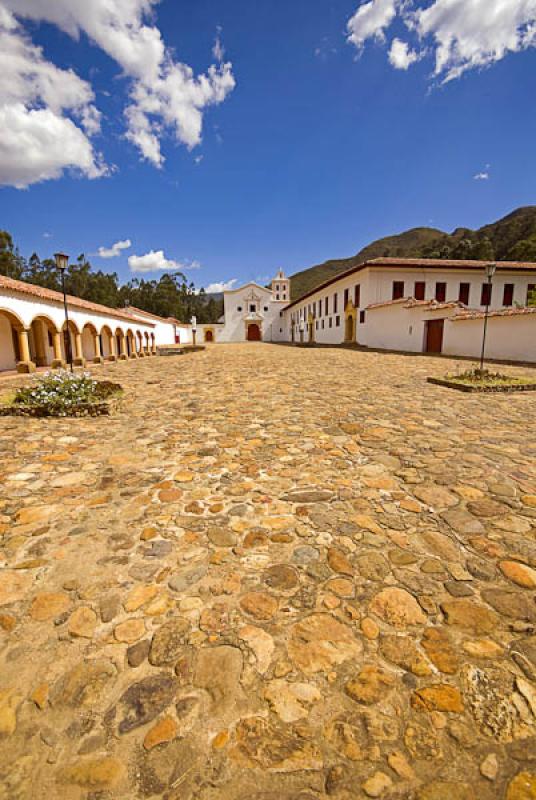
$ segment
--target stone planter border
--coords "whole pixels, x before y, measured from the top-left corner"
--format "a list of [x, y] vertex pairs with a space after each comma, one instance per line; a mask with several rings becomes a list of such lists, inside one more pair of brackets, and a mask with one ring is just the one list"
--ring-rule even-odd
[[182, 347], [173, 345], [171, 346], [157, 346], [157, 352], [159, 357], [167, 357], [183, 355], [187, 355], [192, 353], [204, 351], [206, 346], [198, 345], [194, 346], [188, 345]]
[[536, 382], [531, 383], [494, 385], [477, 385], [465, 384], [451, 380], [446, 379], [434, 378], [430, 377], [426, 379], [428, 383], [448, 388], [467, 393], [506, 393], [519, 392], [536, 391]]

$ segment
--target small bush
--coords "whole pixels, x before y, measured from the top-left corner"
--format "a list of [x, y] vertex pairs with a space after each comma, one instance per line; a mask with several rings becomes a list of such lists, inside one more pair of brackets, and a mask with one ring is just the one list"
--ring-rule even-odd
[[509, 377], [503, 374], [497, 372], [493, 372], [486, 368], [482, 370], [477, 367], [470, 369], [468, 369], [462, 372], [457, 372], [453, 375], [449, 375], [448, 377], [458, 380], [462, 380], [468, 382], [484, 382], [501, 380], [509, 380]]
[[17, 389], [12, 405], [22, 411], [26, 410], [38, 416], [54, 416], [63, 417], [68, 416], [95, 415], [108, 413], [107, 399], [121, 391], [121, 386], [108, 381], [100, 382], [93, 379], [90, 373], [74, 373], [64, 370], [49, 372], [37, 379], [32, 385]]
[[445, 376], [445, 380], [469, 386], [479, 387], [510, 386], [514, 386], [522, 384], [533, 384], [534, 381], [523, 376], [519, 377], [492, 371], [486, 368], [482, 370], [478, 367], [476, 367], [462, 372], [450, 373]]

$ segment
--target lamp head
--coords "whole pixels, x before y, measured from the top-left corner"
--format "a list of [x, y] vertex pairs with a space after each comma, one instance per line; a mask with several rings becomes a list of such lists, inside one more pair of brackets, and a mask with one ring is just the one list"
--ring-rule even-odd
[[54, 256], [57, 269], [62, 272], [66, 270], [68, 266], [69, 256], [63, 253], [55, 253]]
[[488, 264], [486, 267], [486, 273], [488, 280], [491, 280], [494, 276], [496, 272], [497, 268], [497, 264]]

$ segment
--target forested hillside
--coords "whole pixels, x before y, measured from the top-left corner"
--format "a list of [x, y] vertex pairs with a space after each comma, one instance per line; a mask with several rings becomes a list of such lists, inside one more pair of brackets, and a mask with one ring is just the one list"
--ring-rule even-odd
[[292, 300], [297, 299], [321, 283], [365, 261], [379, 257], [462, 259], [489, 260], [510, 260], [536, 262], [536, 205], [516, 210], [502, 219], [479, 229], [459, 228], [449, 234], [433, 228], [417, 228], [377, 240], [365, 247], [354, 256], [346, 259], [330, 260], [292, 275], [291, 292]]

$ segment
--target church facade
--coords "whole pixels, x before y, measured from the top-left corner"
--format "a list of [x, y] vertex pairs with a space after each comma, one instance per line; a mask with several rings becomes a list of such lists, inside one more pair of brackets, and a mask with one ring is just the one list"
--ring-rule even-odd
[[216, 341], [223, 342], [278, 342], [287, 341], [283, 311], [290, 301], [290, 281], [280, 269], [268, 289], [254, 282], [248, 283], [241, 287], [224, 293], [224, 323], [216, 332]]

